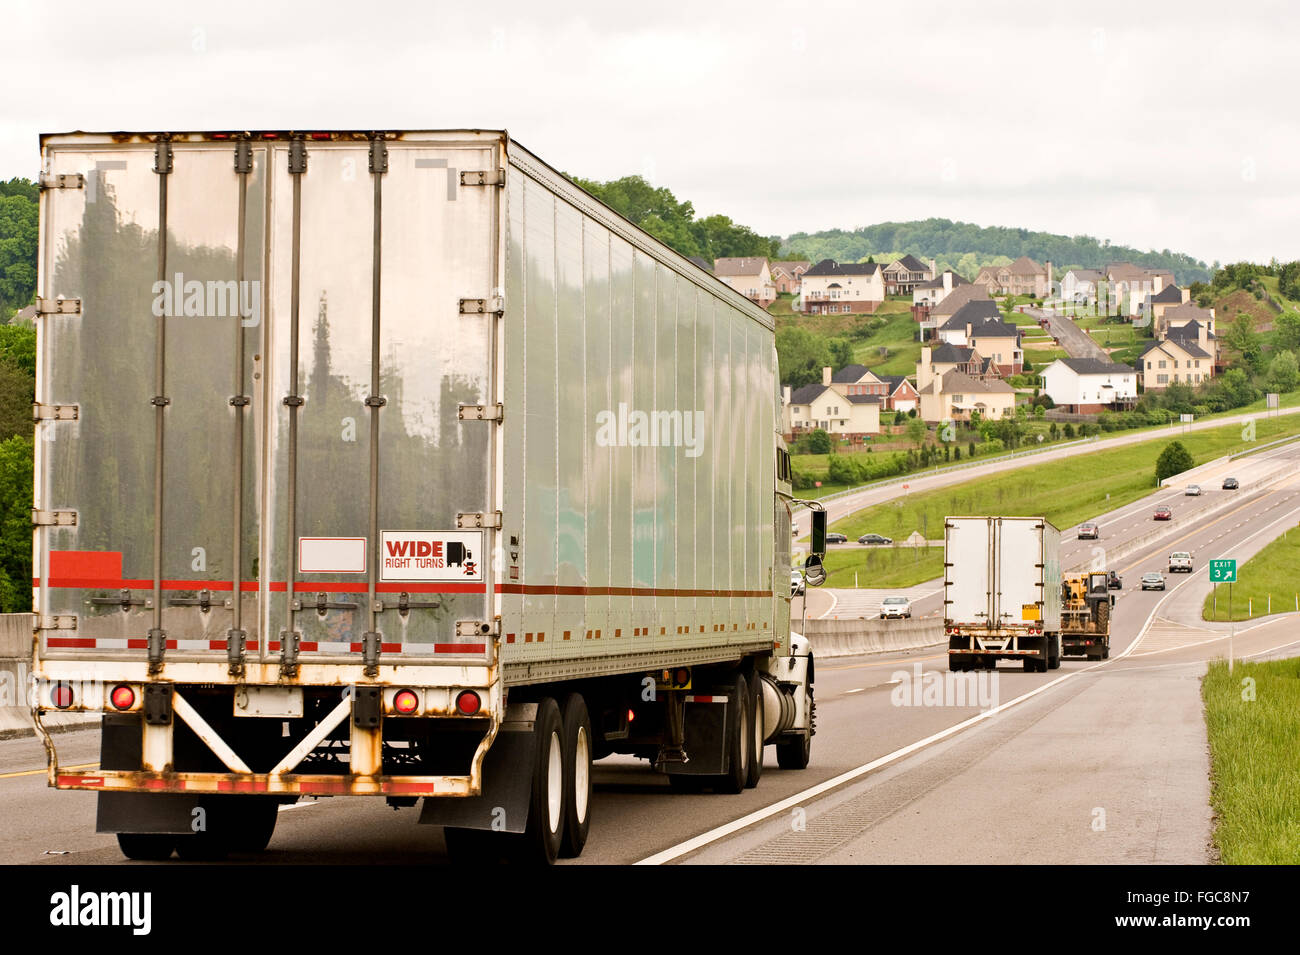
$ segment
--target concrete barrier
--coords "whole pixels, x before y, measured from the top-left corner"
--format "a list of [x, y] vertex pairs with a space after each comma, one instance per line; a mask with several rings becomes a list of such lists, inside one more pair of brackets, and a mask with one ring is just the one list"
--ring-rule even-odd
[[814, 655], [820, 657], [836, 657], [907, 650], [933, 646], [945, 643], [941, 618], [922, 618], [882, 620], [878, 618], [837, 619], [811, 619], [806, 622], [805, 634], [811, 642]]
[[[33, 628], [32, 614], [0, 614], [0, 739], [35, 736], [35, 726], [30, 712], [29, 699], [31, 688], [31, 655]], [[42, 721], [50, 732], [63, 732], [81, 729], [93, 729], [98, 725], [99, 716], [91, 714], [78, 713], [74, 714], [48, 714]]]

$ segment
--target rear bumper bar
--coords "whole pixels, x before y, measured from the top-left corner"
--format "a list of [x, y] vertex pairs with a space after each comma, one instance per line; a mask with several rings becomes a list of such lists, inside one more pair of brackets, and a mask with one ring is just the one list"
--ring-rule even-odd
[[375, 776], [231, 774], [215, 773], [154, 773], [139, 771], [101, 771], [70, 773], [51, 767], [50, 782], [54, 788], [69, 790], [150, 792], [157, 793], [281, 794], [294, 795], [382, 795], [464, 797], [479, 795], [480, 790], [479, 773], [472, 776]]

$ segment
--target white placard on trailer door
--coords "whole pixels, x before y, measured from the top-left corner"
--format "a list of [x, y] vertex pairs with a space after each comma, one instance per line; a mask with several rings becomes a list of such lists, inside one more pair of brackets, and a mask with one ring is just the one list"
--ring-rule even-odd
[[366, 573], [366, 537], [300, 537], [298, 571], [305, 573]]
[[483, 535], [481, 531], [422, 531], [382, 531], [380, 547], [380, 579], [384, 581], [482, 581]]

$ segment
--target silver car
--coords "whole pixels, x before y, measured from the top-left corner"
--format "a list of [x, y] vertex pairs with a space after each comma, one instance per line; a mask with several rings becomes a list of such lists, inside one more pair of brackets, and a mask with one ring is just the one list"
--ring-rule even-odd
[[911, 603], [907, 597], [899, 596], [885, 597], [881, 604], [880, 618], [911, 618]]
[[1141, 590], [1159, 590], [1163, 591], [1166, 589], [1165, 578], [1163, 575], [1157, 572], [1151, 572], [1143, 575], [1141, 579]]

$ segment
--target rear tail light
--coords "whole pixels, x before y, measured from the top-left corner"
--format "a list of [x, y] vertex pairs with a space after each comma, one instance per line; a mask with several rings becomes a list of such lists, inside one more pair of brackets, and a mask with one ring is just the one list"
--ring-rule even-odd
[[481, 700], [479, 696], [475, 691], [469, 690], [465, 690], [458, 695], [456, 701], [457, 710], [464, 715], [473, 715], [479, 712], [481, 708]]
[[400, 691], [394, 696], [393, 705], [395, 710], [400, 714], [405, 715], [409, 715], [417, 711], [419, 707], [419, 697], [413, 690], [405, 689]]
[[135, 691], [131, 686], [125, 685], [118, 685], [111, 691], [110, 698], [111, 703], [116, 709], [125, 711], [130, 709], [134, 704], [136, 697]]
[[74, 699], [74, 695], [71, 685], [64, 683], [58, 683], [51, 689], [51, 702], [56, 708], [65, 709], [72, 705]]

